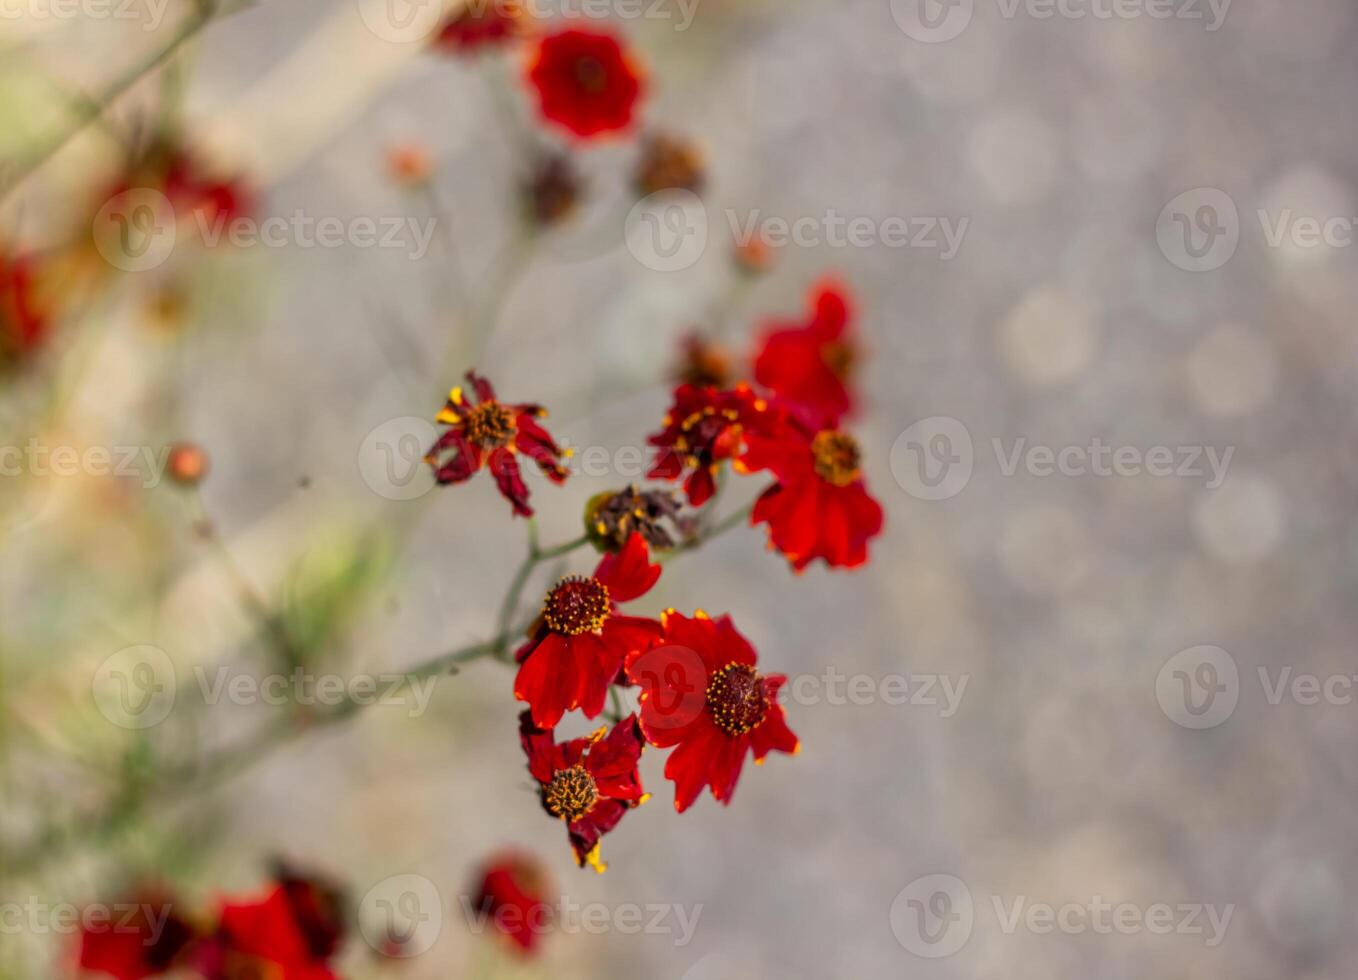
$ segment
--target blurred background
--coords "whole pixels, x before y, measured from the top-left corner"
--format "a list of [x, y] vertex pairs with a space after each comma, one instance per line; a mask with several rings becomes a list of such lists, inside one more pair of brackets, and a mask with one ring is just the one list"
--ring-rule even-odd
[[[582, 199], [569, 220], [526, 236], [517, 217], [539, 137], [512, 53], [457, 57], [382, 31], [353, 0], [268, 0], [214, 17], [156, 61], [197, 7], [169, 0], [126, 17], [16, 5], [0, 20], [0, 235], [9, 254], [35, 256], [49, 329], [39, 349], [12, 356], [1, 384], [6, 453], [0, 595], [3, 893], [12, 905], [108, 900], [135, 881], [162, 880], [198, 902], [259, 888], [277, 855], [344, 881], [361, 916], [391, 876], [415, 875], [437, 894], [426, 952], [384, 964], [356, 933], [339, 970], [350, 977], [653, 976], [708, 980], [786, 976], [1335, 978], [1353, 975], [1357, 853], [1345, 820], [1355, 799], [1354, 486], [1356, 133], [1345, 121], [1358, 78], [1352, 4], [1102, 0], [709, 0], [543, 5], [543, 12], [621, 33], [649, 68], [643, 125], [680, 132], [704, 147], [702, 196], [634, 205], [635, 139], [581, 151]], [[493, 634], [500, 600], [527, 544], [488, 479], [440, 489], [420, 460], [448, 387], [474, 365], [511, 401], [543, 402], [561, 441], [607, 460], [557, 488], [532, 480], [544, 543], [575, 538], [588, 497], [641, 479], [637, 455], [665, 412], [682, 337], [705, 329], [746, 355], [763, 323], [802, 317], [808, 287], [829, 273], [856, 297], [863, 409], [854, 424], [887, 525], [864, 569], [793, 575], [756, 529], [739, 529], [674, 563], [634, 611], [729, 611], [770, 668], [806, 679], [786, 709], [803, 751], [747, 770], [729, 809], [708, 798], [676, 817], [658, 751], [643, 760], [651, 800], [606, 839], [607, 875], [578, 870], [524, 770], [508, 667], [482, 660], [439, 682], [425, 710], [390, 703], [312, 732], [277, 704], [206, 703], [199, 678], [262, 676], [280, 628], [307, 669], [385, 675]], [[394, 247], [306, 245], [290, 223], [280, 244], [178, 241], [151, 266], [121, 269], [99, 246], [99, 211], [137, 140], [167, 124], [183, 134], [223, 209], [397, 229]], [[587, 928], [550, 936], [536, 959], [508, 954], [469, 927], [462, 908], [485, 856], [509, 845], [539, 856], [560, 894], [579, 904], [665, 906], [672, 929]], [[15, 912], [5, 924], [0, 976], [68, 977], [73, 936]], [[802, 229], [751, 275], [731, 259], [743, 228], [777, 239], [780, 222]], [[130, 724], [115, 702], [150, 668], [155, 724]], [[735, 480], [725, 504], [751, 499], [760, 483]], [[556, 568], [543, 566], [525, 594], [533, 604]], [[53, 447], [69, 447], [84, 462], [62, 473]], [[246, 746], [205, 778], [214, 750]], [[675, 908], [698, 918], [681, 938]]]

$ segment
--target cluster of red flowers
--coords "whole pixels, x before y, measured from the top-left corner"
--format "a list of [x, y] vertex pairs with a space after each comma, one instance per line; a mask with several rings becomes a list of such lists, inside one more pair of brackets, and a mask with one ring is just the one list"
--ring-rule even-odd
[[[520, 719], [520, 739], [545, 810], [564, 822], [578, 862], [602, 869], [599, 840], [646, 797], [637, 768], [644, 746], [673, 749], [665, 768], [679, 812], [691, 806], [706, 787], [722, 803], [729, 803], [747, 755], [759, 763], [773, 750], [792, 754], [799, 748], [778, 699], [784, 676], [759, 672], [757, 653], [728, 617], [668, 610], [657, 620], [625, 613], [623, 607], [651, 591], [662, 573], [650, 550], [696, 544], [691, 520], [678, 520], [684, 540], [676, 543], [661, 521], [676, 520], [678, 505], [667, 491], [629, 489], [592, 498], [585, 516], [591, 539], [604, 553], [591, 575], [564, 577], [548, 591], [526, 641], [516, 652], [515, 697], [527, 706]], [[867, 561], [867, 543], [882, 527], [882, 511], [864, 487], [857, 443], [840, 425], [856, 406], [850, 378], [856, 352], [850, 304], [844, 288], [828, 281], [815, 287], [805, 323], [772, 323], [760, 338], [751, 381], [728, 385], [680, 383], [661, 431], [649, 438], [657, 456], [648, 476], [681, 483], [691, 507], [702, 508], [715, 498], [723, 462], [742, 474], [766, 472], [773, 478], [752, 507], [750, 523], [767, 525], [771, 544], [799, 570], [817, 558], [832, 566], [853, 567]], [[427, 457], [441, 483], [461, 482], [487, 465], [516, 515], [532, 514], [517, 457], [528, 456], [557, 484], [567, 479], [563, 452], [540, 423], [545, 411], [538, 405], [501, 403], [487, 380], [468, 373], [475, 400], [455, 387], [437, 421], [448, 426]], [[557, 742], [555, 728], [569, 711], [594, 719], [603, 714], [612, 688], [637, 688], [639, 711], [583, 737]], [[690, 342], [685, 350], [712, 368], [712, 353]]]
[[247, 899], [223, 899], [210, 923], [182, 911], [182, 905], [160, 888], [136, 893], [116, 907], [135, 910], [135, 916], [107, 916], [97, 925], [87, 925], [81, 934], [77, 962], [79, 969], [119, 980], [134, 980], [167, 975], [200, 977], [204, 980], [239, 980], [268, 977], [272, 980], [337, 980], [331, 965], [347, 932], [343, 892], [330, 882], [280, 866], [268, 891]]

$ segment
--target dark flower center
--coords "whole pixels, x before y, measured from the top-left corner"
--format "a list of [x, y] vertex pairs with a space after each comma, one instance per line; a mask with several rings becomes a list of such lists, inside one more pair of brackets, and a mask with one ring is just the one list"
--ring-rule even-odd
[[484, 448], [492, 448], [506, 445], [514, 436], [517, 430], [516, 414], [514, 410], [495, 401], [486, 401], [471, 409], [465, 420], [465, 432], [468, 439]]
[[577, 81], [584, 90], [590, 94], [598, 94], [604, 91], [606, 87], [608, 76], [607, 70], [599, 59], [591, 56], [584, 56], [576, 59], [574, 67], [574, 74]]
[[223, 977], [227, 980], [283, 980], [283, 969], [279, 964], [250, 955], [232, 951], [227, 953], [223, 965]]
[[838, 487], [848, 486], [860, 477], [860, 451], [856, 440], [844, 433], [832, 430], [826, 430], [818, 433], [811, 442], [815, 470], [822, 479]]
[[597, 785], [592, 775], [580, 764], [557, 771], [543, 791], [543, 797], [546, 808], [554, 815], [569, 821], [574, 821], [585, 815], [593, 808], [599, 797]]
[[844, 379], [848, 376], [855, 362], [855, 353], [852, 347], [840, 341], [833, 341], [823, 345], [820, 349], [821, 358], [826, 365], [837, 378]]
[[555, 632], [571, 636], [600, 630], [610, 613], [610, 599], [607, 587], [596, 579], [577, 576], [563, 578], [549, 593], [544, 603], [543, 614], [547, 625]]
[[730, 662], [713, 676], [706, 689], [706, 703], [718, 727], [728, 735], [735, 736], [744, 734], [759, 725], [764, 719], [769, 706], [762, 678], [752, 666]]
[[738, 424], [740, 415], [735, 409], [719, 410], [713, 406], [708, 406], [687, 416], [680, 425], [681, 433], [675, 438], [675, 448], [684, 453], [689, 466], [705, 465], [711, 461], [714, 445], [727, 429]]

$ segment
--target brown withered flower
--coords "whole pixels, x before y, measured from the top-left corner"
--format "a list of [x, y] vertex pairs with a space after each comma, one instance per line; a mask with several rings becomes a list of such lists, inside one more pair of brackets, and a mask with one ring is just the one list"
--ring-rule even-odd
[[697, 144], [687, 138], [665, 133], [654, 133], [646, 139], [635, 176], [636, 189], [642, 197], [668, 190], [684, 190], [700, 194], [705, 182], [704, 156]]
[[677, 542], [665, 524], [669, 524], [680, 537], [686, 537], [692, 532], [693, 520], [683, 514], [676, 494], [666, 490], [639, 491], [633, 484], [622, 490], [602, 493], [591, 498], [585, 508], [585, 522], [588, 535], [599, 550], [619, 552], [634, 531], [640, 533], [649, 546], [655, 549], [673, 548]]
[[571, 156], [565, 153], [551, 153], [543, 157], [536, 163], [532, 172], [522, 185], [524, 205], [528, 220], [539, 228], [554, 225], [567, 219], [576, 210], [583, 188], [583, 182]]
[[694, 331], [683, 337], [680, 346], [680, 358], [674, 374], [677, 381], [701, 387], [709, 386], [720, 389], [727, 388], [733, 379], [730, 353], [724, 346]]

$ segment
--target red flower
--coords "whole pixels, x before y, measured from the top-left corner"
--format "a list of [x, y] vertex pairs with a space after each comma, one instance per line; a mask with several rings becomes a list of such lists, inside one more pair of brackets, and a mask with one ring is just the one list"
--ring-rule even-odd
[[107, 196], [109, 200], [126, 191], [144, 188], [160, 191], [168, 198], [178, 219], [183, 220], [197, 213], [204, 221], [229, 220], [248, 213], [252, 207], [251, 193], [244, 181], [237, 176], [226, 177], [209, 172], [201, 159], [196, 156], [189, 147], [170, 134], [160, 134], [127, 163], [122, 176]]
[[859, 446], [851, 436], [837, 429], [823, 429], [812, 434], [790, 417], [772, 434], [754, 434], [748, 441], [748, 450], [735, 464], [743, 473], [768, 469], [778, 481], [759, 497], [752, 512], [751, 523], [768, 523], [770, 542], [800, 571], [811, 561], [820, 557], [830, 566], [854, 567], [867, 562], [867, 542], [881, 532], [883, 517], [881, 507], [868, 493], [861, 475]]
[[637, 766], [644, 744], [635, 714], [627, 716], [609, 732], [603, 727], [588, 737], [556, 744], [553, 731], [534, 725], [529, 711], [521, 714], [521, 742], [528, 759], [528, 768], [539, 784], [543, 807], [549, 814], [566, 822], [569, 836], [579, 867], [587, 863], [601, 873], [608, 867], [600, 860], [600, 838], [618, 824], [625, 812], [646, 800]]
[[528, 704], [534, 723], [543, 728], [553, 728], [567, 711], [579, 708], [591, 719], [603, 711], [609, 685], [619, 678], [625, 657], [658, 643], [661, 625], [652, 620], [619, 614], [616, 603], [630, 601], [649, 591], [661, 575], [661, 566], [650, 563], [647, 545], [641, 534], [634, 531], [621, 551], [604, 555], [591, 578], [573, 576], [562, 579], [545, 597], [542, 613], [527, 642], [515, 655], [521, 665], [514, 683], [514, 697]]
[[589, 138], [628, 128], [632, 122], [635, 106], [643, 91], [642, 72], [635, 61], [612, 35], [572, 29], [544, 37], [538, 44], [529, 60], [527, 78], [538, 94], [540, 111], [544, 118], [563, 127], [578, 137]]
[[[127, 903], [119, 903], [102, 922], [87, 921], [81, 932], [78, 964], [83, 970], [107, 975], [118, 980], [138, 980], [163, 974], [175, 963], [194, 938], [194, 930], [175, 910], [174, 900], [163, 892], [152, 891], [134, 895]], [[123, 910], [136, 909], [130, 918]]]
[[513, 942], [524, 953], [533, 953], [541, 937], [552, 921], [553, 907], [546, 899], [550, 888], [546, 871], [539, 860], [528, 854], [511, 851], [495, 855], [486, 863], [474, 902], [475, 907], [490, 919], [498, 932]]
[[855, 408], [848, 384], [857, 355], [857, 347], [849, 327], [853, 313], [844, 287], [827, 280], [814, 287], [810, 296], [811, 316], [808, 322], [797, 324], [775, 323], [764, 333], [754, 367], [755, 379], [774, 393], [774, 402], [792, 410], [809, 425], [816, 427], [834, 427]]
[[707, 501], [715, 492], [715, 476], [722, 461], [736, 457], [743, 447], [743, 440], [748, 430], [762, 421], [767, 406], [744, 384], [723, 392], [713, 388], [683, 384], [674, 391], [674, 404], [664, 418], [665, 429], [648, 438], [648, 443], [661, 449], [648, 477], [675, 480], [691, 470], [684, 485], [690, 502], [695, 508]]
[[266, 977], [270, 980], [337, 980], [328, 963], [340, 935], [317, 929], [320, 920], [311, 917], [315, 907], [300, 899], [294, 885], [281, 881], [266, 895], [255, 901], [223, 903], [217, 932], [203, 947], [197, 969], [209, 980], [236, 980], [241, 977]]
[[22, 255], [7, 255], [0, 250], [0, 365], [19, 361], [30, 354], [40, 345], [47, 333], [49, 323], [47, 315], [38, 302], [35, 285], [36, 269], [33, 259]]
[[528, 505], [529, 490], [523, 481], [516, 456], [520, 453], [537, 462], [541, 470], [556, 484], [563, 483], [568, 475], [558, 460], [570, 452], [561, 450], [536, 420], [547, 415], [546, 410], [535, 404], [504, 404], [496, 400], [495, 391], [488, 381], [471, 371], [465, 376], [476, 394], [477, 402], [468, 401], [461, 387], [452, 388], [445, 406], [435, 420], [451, 427], [439, 437], [425, 457], [440, 484], [463, 482], [487, 463], [503, 496], [510, 501], [516, 514], [530, 517], [534, 512]]
[[499, 46], [523, 37], [528, 29], [522, 6], [518, 0], [471, 0], [464, 9], [444, 25], [435, 41], [437, 47], [453, 54], [474, 53], [485, 47]]
[[[658, 747], [677, 746], [666, 762], [665, 776], [674, 782], [676, 811], [688, 809], [707, 785], [716, 799], [729, 805], [747, 753], [759, 764], [773, 750], [795, 754], [800, 747], [796, 737], [787, 727], [783, 708], [777, 701], [778, 691], [787, 679], [782, 675], [761, 675], [756, 669], [757, 653], [726, 616], [713, 620], [699, 610], [691, 619], [669, 610], [662, 616], [666, 648], [679, 652], [669, 660], [677, 669], [647, 669], [646, 663], [657, 655], [643, 655], [628, 659], [628, 676], [642, 687], [640, 724], [647, 742]], [[701, 701], [690, 695], [704, 691]]]

